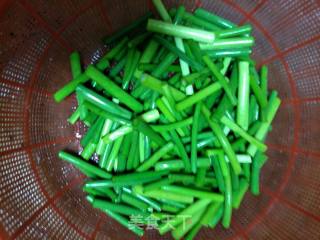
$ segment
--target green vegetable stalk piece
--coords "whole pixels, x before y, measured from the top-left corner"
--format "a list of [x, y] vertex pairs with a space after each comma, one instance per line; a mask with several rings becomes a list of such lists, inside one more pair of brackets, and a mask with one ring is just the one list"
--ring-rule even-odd
[[194, 119], [192, 127], [191, 138], [191, 169], [193, 173], [196, 173], [197, 171], [197, 163], [198, 159], [197, 154], [197, 142], [199, 127], [200, 116], [201, 106], [202, 103], [200, 101], [196, 106], [195, 108]]
[[106, 170], [109, 172], [111, 171], [115, 164], [115, 162], [117, 158], [117, 156], [120, 150], [123, 139], [123, 136], [118, 138], [115, 141], [109, 156], [107, 162], [106, 166]]
[[252, 95], [250, 96], [249, 105], [249, 125], [251, 125], [253, 123], [257, 122], [259, 120], [260, 112], [259, 106], [256, 99], [254, 95]]
[[127, 203], [125, 204], [130, 205], [144, 212], [147, 212], [150, 206], [141, 200], [137, 198], [132, 195], [125, 192], [123, 192], [120, 197], [122, 202]]
[[169, 52], [153, 71], [152, 70], [151, 75], [157, 78], [161, 77], [167, 70], [175, 61], [177, 58], [177, 57], [174, 53], [170, 52]]
[[147, 30], [149, 31], [156, 32], [158, 33], [167, 35], [177, 37], [184, 39], [191, 39], [198, 42], [209, 43], [213, 43], [215, 39], [215, 34], [212, 32], [202, 30], [195, 28], [187, 27], [180, 25], [176, 25], [169, 23], [152, 19], [148, 19]]
[[68, 119], [68, 122], [73, 125], [74, 124], [76, 123], [80, 116], [80, 112], [81, 112], [82, 105], [79, 105], [76, 109]]
[[[214, 112], [212, 116], [212, 118], [218, 121], [220, 120], [222, 116], [223, 116], [227, 113], [232, 111], [234, 107], [229, 98], [227, 95], [224, 95], [222, 99], [217, 107]], [[234, 64], [232, 70], [230, 78], [230, 82], [229, 84], [231, 91], [232, 94], [235, 94], [238, 86], [238, 68], [237, 64]]]
[[86, 106], [84, 106], [85, 101], [84, 96], [81, 96], [83, 95], [77, 93], [76, 96], [76, 97], [78, 104], [82, 106], [80, 110], [80, 120], [84, 121], [87, 118], [88, 114], [88, 110]]
[[153, 122], [159, 119], [160, 117], [159, 111], [156, 109], [152, 109], [154, 110], [151, 110], [142, 114], [141, 116], [142, 120], [143, 120], [148, 123], [151, 122]]
[[[247, 154], [236, 154], [237, 158], [239, 162], [240, 163], [244, 164], [251, 163], [252, 161], [251, 156]], [[229, 160], [230, 159], [226, 158], [227, 162], [229, 162]]]
[[154, 40], [155, 40], [163, 46], [163, 47], [177, 55], [178, 57], [190, 65], [190, 67], [191, 67], [197, 70], [201, 70], [203, 68], [202, 64], [194, 60], [189, 57], [183, 52], [178, 48], [170, 42], [164, 38], [159, 36], [160, 35], [156, 35], [154, 36]]
[[[158, 79], [148, 74], [139, 72], [136, 71], [135, 76], [140, 79], [142, 86], [146, 87], [152, 90], [156, 91], [161, 94], [164, 94], [162, 87], [165, 83]], [[177, 89], [171, 86], [169, 86], [169, 87], [174, 98], [179, 101], [180, 100], [184, 98], [185, 98], [185, 94]]]
[[189, 118], [179, 121], [173, 122], [175, 123], [160, 125], [151, 125], [152, 128], [157, 132], [171, 131], [180, 128], [185, 127], [192, 124], [193, 122], [193, 117], [189, 117]]
[[225, 193], [224, 212], [222, 221], [222, 225], [226, 228], [228, 228], [229, 227], [231, 222], [232, 208], [232, 189], [231, 178], [229, 169], [228, 165], [225, 160], [222, 154], [218, 154], [218, 156], [219, 162], [224, 179], [225, 185]]
[[138, 66], [141, 55], [141, 54], [138, 50], [134, 51], [129, 68], [128, 72], [126, 76], [124, 76], [122, 83], [122, 87], [125, 91], [126, 90], [129, 88], [129, 84], [133, 77], [134, 73], [136, 70]]
[[[123, 68], [124, 68], [127, 61], [127, 57], [122, 58], [111, 70], [110, 69], [109, 76], [116, 79], [117, 76]], [[122, 83], [122, 78], [121, 81]]]
[[[115, 140], [120, 137], [125, 135], [133, 131], [133, 129], [131, 125], [125, 125], [110, 133], [106, 132], [102, 138], [105, 144], [106, 144]], [[147, 122], [151, 122], [156, 120], [159, 118], [159, 114], [158, 110], [154, 109], [143, 114], [141, 116], [142, 119]]]
[[171, 130], [170, 133], [171, 138], [175, 145], [177, 149], [179, 155], [182, 159], [184, 163], [185, 169], [187, 172], [191, 172], [191, 165], [190, 160], [187, 154], [186, 150], [177, 133], [175, 130]]
[[[181, 59], [179, 59], [180, 66], [181, 68], [182, 76], [186, 76], [190, 74], [190, 71], [188, 63]], [[180, 20], [181, 22], [182, 17], [185, 12], [185, 7], [181, 5], [178, 9], [174, 20], [174, 24], [179, 24]], [[177, 48], [183, 52], [184, 53], [186, 53], [186, 51], [184, 43], [182, 39], [183, 38], [175, 37], [174, 40]]]
[[147, 12], [147, 13], [134, 21], [132, 23], [121, 29], [115, 33], [113, 33], [109, 38], [109, 36], [104, 38], [103, 42], [106, 44], [108, 44], [112, 43], [116, 41], [124, 36], [128, 35], [130, 32], [144, 24], [152, 15], [152, 13], [151, 12]]
[[[183, 119], [185, 115], [185, 113], [176, 111], [175, 107], [176, 103], [175, 99], [169, 86], [169, 85], [166, 84], [162, 86], [162, 87], [164, 95], [161, 99], [162, 99], [166, 107], [167, 107], [171, 114], [173, 114], [174, 118], [178, 120], [179, 121]], [[189, 130], [187, 128], [179, 129], [181, 128], [177, 129], [177, 130], [180, 135], [183, 136], [187, 135]]]
[[212, 13], [202, 8], [197, 8], [195, 12], [195, 16], [199, 16], [198, 17], [203, 19], [216, 25], [219, 27], [227, 29], [236, 27], [237, 26], [233, 23]]
[[222, 88], [220, 83], [213, 83], [207, 87], [195, 93], [194, 95], [187, 97], [181, 101], [177, 103], [175, 107], [176, 107], [177, 111], [182, 111], [190, 107], [204, 99], [211, 95]]
[[236, 27], [232, 28], [218, 31], [216, 32], [217, 36], [217, 38], [226, 38], [242, 36], [246, 34], [249, 34], [252, 30], [252, 26], [250, 25], [242, 25], [244, 26]]
[[[269, 130], [270, 125], [274, 118], [279, 107], [280, 107], [281, 101], [280, 99], [276, 97], [271, 101], [269, 101], [268, 106], [268, 110], [266, 116], [266, 122], [263, 122], [260, 126], [260, 127], [256, 133], [255, 136], [256, 139], [262, 141], [264, 140]], [[256, 146], [252, 144], [250, 144], [247, 151], [250, 156], [254, 157], [257, 151], [258, 150]]]
[[239, 64], [239, 79], [238, 96], [237, 117], [237, 123], [240, 127], [246, 131], [248, 130], [249, 124], [249, 99], [250, 97], [249, 92], [249, 64], [248, 62], [240, 61]]
[[118, 172], [122, 172], [126, 170], [127, 162], [130, 149], [130, 148], [132, 141], [132, 133], [130, 133], [126, 135], [125, 134], [124, 138], [120, 152], [118, 158]]
[[232, 58], [231, 57], [228, 57], [224, 58], [223, 62], [223, 66], [221, 70], [220, 71], [221, 74], [225, 76], [227, 71], [228, 71], [230, 65], [232, 61]]
[[192, 196], [186, 196], [179, 194], [174, 193], [159, 189], [155, 189], [157, 190], [143, 191], [143, 195], [148, 196], [146, 197], [154, 198], [158, 200], [165, 200], [174, 201], [180, 203], [184, 203], [188, 204], [193, 203], [194, 199]]
[[[114, 58], [114, 60], [118, 62], [124, 58], [125, 58], [128, 53], [128, 48], [124, 47]], [[129, 46], [129, 43], [128, 44]]]
[[241, 49], [235, 49], [229, 48], [231, 49], [214, 50], [210, 50], [206, 51], [206, 54], [211, 58], [216, 58], [233, 57], [241, 57], [250, 55], [252, 52], [252, 50], [250, 49], [245, 48]]
[[254, 73], [255, 73], [255, 69], [250, 68], [251, 72], [250, 77], [250, 87], [258, 102], [261, 108], [262, 109], [266, 108], [267, 104], [268, 106], [267, 96], [268, 95], [264, 94], [258, 83], [258, 77], [256, 77]]
[[99, 117], [89, 129], [86, 133], [84, 137], [82, 138], [80, 142], [81, 146], [85, 147], [86, 146], [89, 144], [92, 139], [93, 138], [94, 138], [98, 129], [99, 125], [103, 123], [104, 119], [100, 117]]
[[[185, 43], [182, 38], [176, 37], [174, 39], [176, 46], [181, 52], [186, 53], [186, 54], [190, 59], [194, 59], [192, 55], [191, 51]], [[178, 24], [181, 22], [183, 15], [184, 14], [186, 10], [184, 6], [182, 5], [181, 4], [176, 12], [175, 17], [175, 18], [173, 22], [174, 24]], [[180, 66], [182, 75], [185, 76], [186, 76], [190, 74], [189, 64], [182, 59], [179, 59]], [[186, 91], [187, 95], [189, 95], [193, 94], [193, 89], [192, 85], [190, 85], [186, 87]], [[186, 83], [182, 82], [183, 85], [186, 85], [184, 84]]]
[[79, 84], [82, 84], [86, 82], [90, 79], [85, 73], [82, 73], [82, 74], [78, 76], [68, 83], [54, 94], [54, 100], [59, 103], [60, 102], [66, 98], [68, 96], [73, 93]]
[[211, 156], [210, 156], [213, 167], [213, 169], [215, 173], [218, 185], [220, 192], [225, 192], [225, 185], [223, 176], [219, 161], [218, 157], [217, 155], [213, 155]]
[[183, 19], [193, 25], [200, 28], [203, 28], [208, 31], [212, 31], [214, 32], [220, 30], [221, 28], [216, 25], [209, 22], [190, 13], [186, 12], [185, 12], [183, 16]]
[[97, 154], [100, 155], [104, 152], [106, 145], [103, 140], [102, 137], [106, 135], [111, 129], [113, 122], [111, 120], [107, 119], [106, 119], [103, 126], [100, 137], [96, 150]]
[[235, 192], [239, 191], [239, 176], [234, 173], [232, 169], [228, 168], [230, 169], [231, 183], [232, 187], [232, 191]]
[[[138, 70], [143, 71], [147, 71], [147, 72], [149, 71], [150, 72], [157, 68], [157, 64], [150, 64], [146, 63], [143, 63], [139, 64]], [[171, 65], [167, 68], [166, 72], [163, 73], [162, 76], [167, 76], [169, 73], [174, 72], [180, 73], [181, 71], [180, 66], [175, 65]]]
[[251, 171], [252, 161], [251, 159], [251, 163], [243, 163], [242, 166], [243, 170], [243, 174], [246, 180], [249, 181], [250, 181], [251, 175]]
[[204, 51], [212, 50], [231, 49], [239, 49], [251, 47], [254, 45], [254, 38], [252, 37], [240, 37], [242, 38], [237, 37], [239, 38], [234, 38], [218, 39], [214, 40], [214, 42], [209, 44], [207, 43], [200, 43], [200, 49]]
[[198, 198], [209, 199], [212, 201], [219, 202], [223, 202], [224, 200], [224, 199], [223, 195], [211, 192], [201, 191], [203, 190], [194, 189], [189, 187], [185, 187], [170, 185], [161, 186], [163, 187], [161, 188], [167, 191], [179, 194], [186, 196], [192, 196]]
[[140, 112], [143, 111], [143, 105], [130, 95], [113, 82], [106, 76], [94, 67], [94, 66], [90, 65], [86, 70], [86, 74], [100, 85], [106, 91], [114, 97], [118, 99], [122, 103], [127, 106], [131, 109], [136, 112]]
[[153, 34], [149, 32], [144, 32], [146, 33], [143, 33], [137, 36], [128, 42], [128, 46], [129, 48], [133, 48], [139, 46], [141, 44], [148, 38]]
[[109, 179], [113, 176], [112, 175], [99, 168], [92, 165], [81, 159], [63, 151], [60, 151], [59, 153], [59, 157], [62, 159], [71, 163], [78, 168], [84, 169], [84, 170], [93, 174], [104, 179]]
[[[157, 172], [151, 171], [148, 171], [144, 172], [137, 172], [125, 174], [114, 176], [112, 177], [112, 181], [111, 186], [131, 186], [139, 184], [141, 184], [157, 180], [161, 178], [163, 176], [168, 174], [168, 171], [161, 171]], [[107, 183], [107, 184], [111, 185], [108, 183]]]
[[[199, 211], [207, 206], [210, 202], [210, 200], [206, 199], [201, 199], [187, 207], [187, 208], [183, 210], [178, 214], [181, 216], [192, 216]], [[171, 227], [175, 227], [182, 223], [183, 219], [182, 217], [176, 216], [170, 222], [170, 224], [166, 223], [161, 224], [159, 227], [159, 233], [162, 235], [169, 231], [170, 231]]]
[[[179, 209], [180, 212], [182, 210], [180, 209], [186, 208], [187, 204], [182, 202], [175, 201], [168, 199], [160, 199], [159, 201], [163, 203], [164, 204], [168, 205], [173, 206]], [[145, 193], [144, 187], [143, 190]]]
[[193, 73], [187, 76], [183, 77], [183, 80], [187, 82], [188, 83], [193, 83], [197, 80], [196, 79], [202, 78], [206, 78], [210, 76], [211, 72], [209, 69], [205, 68], [204, 69], [198, 72]]
[[77, 87], [77, 93], [82, 96], [83, 100], [96, 106], [103, 110], [112, 114], [114, 114], [124, 118], [129, 119], [131, 118], [132, 114], [131, 112], [121, 107], [117, 104], [98, 94], [82, 85], [81, 85]]
[[[112, 143], [106, 144], [105, 143], [105, 148], [104, 148], [99, 160], [99, 164], [100, 168], [105, 169], [106, 169], [109, 157], [113, 148], [113, 141]], [[115, 130], [114, 129], [118, 128], [119, 124], [117, 123], [113, 123], [110, 130], [111, 131]], [[104, 143], [102, 139], [101, 139], [103, 143]]]
[[145, 49], [140, 59], [140, 63], [150, 63], [154, 57], [157, 52], [159, 45], [160, 44], [152, 39], [151, 39]]
[[87, 193], [96, 197], [106, 197], [113, 201], [114, 202], [116, 202], [117, 196], [113, 191], [114, 190], [108, 189], [103, 190], [105, 191], [100, 191], [97, 189], [88, 188], [84, 186], [82, 189], [83, 189], [83, 191]]
[[111, 142], [114, 141], [119, 138], [122, 137], [127, 134], [133, 131], [133, 130], [132, 126], [128, 125], [126, 127], [126, 125], [117, 129], [117, 130], [107, 134], [102, 137], [104, 138], [102, 138], [106, 145], [107, 144]]
[[[110, 217], [117, 221], [119, 223], [133, 232], [139, 236], [143, 236], [144, 232], [142, 229], [137, 226], [133, 224], [130, 224], [130, 221], [126, 218], [122, 216], [122, 215], [112, 211], [106, 208], [104, 208], [103, 211], [104, 212]], [[95, 199], [95, 198], [90, 195], [88, 197], [87, 195], [87, 200], [93, 205], [96, 200]]]
[[[182, 174], [169, 174], [169, 178], [174, 180], [174, 182], [180, 182], [188, 185], [193, 184], [193, 186], [196, 179], [196, 177], [192, 175]], [[204, 180], [204, 185], [209, 185], [213, 187], [217, 187], [217, 183], [215, 178], [211, 177], [205, 177]]]
[[[179, 171], [184, 169], [184, 164], [182, 160], [165, 160], [167, 161], [162, 161], [155, 164], [155, 170], [158, 171], [164, 170], [175, 171]], [[196, 167], [199, 168], [209, 168], [211, 164], [211, 162], [209, 158], [198, 158], [196, 164], [197, 164]]]
[[211, 138], [199, 140], [197, 144], [198, 151], [199, 150], [200, 150], [207, 146], [211, 146], [212, 148], [213, 144], [216, 144], [217, 140], [215, 137], [211, 136], [209, 137]]
[[111, 180], [94, 180], [90, 181], [87, 181], [84, 186], [88, 189], [93, 189], [102, 191], [107, 188], [116, 187], [117, 187], [121, 184], [118, 185], [112, 182], [114, 181]]
[[232, 167], [235, 173], [238, 175], [242, 172], [241, 167], [233, 150], [227, 138], [224, 134], [218, 123], [210, 118], [210, 111], [203, 105], [201, 110], [207, 121], [208, 121], [209, 125], [218, 139], [221, 145], [229, 159]]
[[152, 0], [152, 1], [160, 16], [165, 22], [167, 22], [171, 23], [172, 21], [172, 20], [163, 3], [162, 0]]
[[[153, 60], [152, 59], [152, 63], [156, 64], [160, 64], [159, 63], [163, 58], [167, 52], [167, 49], [165, 47], [161, 46], [158, 52], [155, 56]], [[156, 35], [154, 35], [153, 38], [154, 41], [156, 36]], [[159, 45], [161, 43], [157, 41]]]
[[[180, 210], [178, 207], [169, 205], [170, 204], [163, 203], [161, 206], [163, 211], [168, 213], [177, 214]], [[164, 201], [164, 199], [161, 199], [161, 201]]]
[[100, 136], [103, 127], [104, 121], [102, 120], [100, 121], [99, 121], [95, 130], [97, 130], [96, 131], [90, 140], [90, 141], [84, 148], [81, 154], [82, 158], [86, 160], [89, 160], [94, 153], [96, 149]]
[[128, 37], [124, 37], [120, 42], [103, 56], [99, 61], [96, 66], [100, 71], [104, 71], [109, 65], [109, 60], [110, 60], [116, 57], [123, 49], [127, 47], [127, 44], [129, 40]]
[[165, 179], [161, 179], [158, 181], [156, 181], [146, 185], [143, 187], [143, 191], [146, 192], [154, 190], [159, 189], [163, 186], [169, 185], [174, 182], [173, 180], [168, 178], [163, 178]]
[[[245, 139], [241, 138], [238, 138], [237, 140], [232, 143], [232, 146], [235, 151], [244, 152], [246, 151], [245, 143]], [[256, 122], [250, 126], [249, 131], [248, 129], [248, 134], [253, 136], [253, 135], [257, 134], [256, 133], [259, 129], [261, 125], [261, 123], [262, 122], [258, 121]]]
[[127, 160], [127, 164], [126, 169], [128, 170], [132, 170], [136, 168], [136, 157], [138, 154], [138, 149], [139, 151], [138, 145], [139, 133], [136, 131], [134, 131], [131, 140], [131, 144]]
[[157, 133], [144, 121], [142, 119], [136, 118], [133, 122], [133, 128], [147, 136], [157, 144], [159, 145], [157, 146], [162, 146], [166, 144], [166, 141]]
[[[206, 209], [204, 208], [203, 208], [192, 216], [192, 217], [186, 219], [185, 222], [182, 223], [178, 226], [172, 231], [172, 235], [174, 238], [175, 239], [180, 239], [196, 225], [198, 224], [203, 214]], [[199, 228], [200, 230], [201, 225], [201, 223]]]
[[197, 222], [192, 229], [188, 234], [185, 239], [188, 240], [193, 239], [200, 230], [203, 225], [207, 225], [210, 220], [211, 220], [212, 216], [214, 216], [218, 214], [219, 213], [217, 213], [221, 205], [222, 204], [212, 203], [205, 209], [205, 210], [201, 216], [201, 217], [200, 221]]
[[240, 190], [233, 192], [232, 206], [236, 209], [238, 209], [241, 203], [243, 198], [249, 187], [249, 184], [247, 180], [242, 178], [241, 180], [240, 178], [239, 189]]
[[106, 111], [100, 108], [89, 102], [84, 102], [83, 105], [86, 109], [90, 110], [90, 112], [94, 113], [94, 114], [99, 116], [105, 119], [109, 119], [113, 121], [124, 125], [125, 124], [130, 124], [131, 122], [131, 121], [125, 118], [121, 117], [118, 115], [113, 114]]
[[[86, 73], [82, 73], [75, 78], [54, 94], [54, 98], [56, 102], [60, 102], [72, 93], [74, 92], [78, 85], [86, 83], [90, 78]], [[100, 59], [96, 66], [96, 68], [100, 70], [100, 71], [104, 71], [109, 65], [109, 60], [115, 57], [123, 48], [127, 43], [129, 38], [125, 37], [119, 44], [110, 51], [103, 57]]]
[[250, 182], [250, 188], [253, 195], [257, 195], [256, 196], [260, 194], [260, 188], [259, 184], [260, 180], [260, 172], [262, 167], [267, 160], [267, 159], [266, 155], [262, 154], [261, 152], [257, 152], [253, 160], [252, 167], [251, 177]]
[[[190, 71], [188, 63], [181, 59], [179, 59], [181, 70], [182, 76], [186, 76], [190, 74]], [[185, 49], [183, 40], [180, 38], [176, 37], [175, 40], [176, 47], [182, 52], [185, 53], [186, 51]]]
[[267, 146], [260, 141], [250, 135], [235, 123], [227, 117], [225, 116], [224, 115], [221, 119], [221, 122], [236, 133], [238, 134], [246, 140], [251, 144], [255, 145], [260, 151], [266, 151], [267, 147]]
[[199, 168], [199, 170], [198, 170], [196, 175], [195, 184], [198, 187], [200, 187], [204, 186], [206, 174], [207, 174], [207, 168]]
[[172, 113], [171, 112], [167, 106], [164, 100], [164, 98], [161, 98], [156, 100], [156, 105], [162, 113], [164, 115], [165, 119], [166, 119], [170, 122], [176, 122], [176, 120], [174, 114]]
[[151, 155], [151, 141], [149, 137], [144, 135], [143, 133], [144, 137], [144, 158], [145, 160], [149, 158]]
[[224, 207], [222, 203], [216, 213], [208, 224], [209, 227], [211, 228], [215, 228], [215, 227], [219, 222], [220, 220], [223, 216], [224, 211]]
[[120, 214], [129, 216], [132, 215], [138, 215], [147, 216], [147, 214], [143, 212], [142, 211], [123, 204], [116, 203], [112, 203], [104, 200], [96, 199], [93, 202], [93, 206], [94, 208], [98, 208], [102, 210], [104, 210], [106, 209]]
[[161, 212], [161, 207], [159, 203], [144, 196], [136, 193], [129, 188], [123, 187], [122, 190], [127, 193], [142, 201], [150, 206], [150, 207], [159, 212], [160, 210]]
[[128, 89], [128, 86], [132, 76], [130, 75], [131, 73], [131, 68], [133, 67], [134, 61], [134, 56], [136, 52], [135, 49], [131, 48], [128, 52], [126, 59], [125, 65], [124, 67], [124, 71], [122, 87], [124, 89]]
[[200, 48], [198, 43], [192, 40], [187, 40], [186, 42], [188, 46], [189, 46], [192, 53], [196, 61], [202, 64], [202, 58], [203, 54]]
[[[98, 115], [92, 112], [92, 113], [86, 115], [86, 116], [83, 120], [84, 124], [89, 127], [91, 127], [95, 121], [98, 117]], [[83, 108], [88, 108], [86, 103], [84, 103], [83, 106]], [[81, 117], [81, 112], [80, 115]]]
[[203, 60], [211, 71], [213, 75], [218, 81], [226, 93], [229, 98], [230, 102], [234, 105], [236, 105], [237, 101], [237, 100], [232, 91], [227, 80], [226, 79], [221, 73], [217, 67], [208, 56], [204, 56], [203, 59]]
[[174, 148], [174, 146], [172, 142], [170, 142], [164, 145], [157, 151], [148, 159], [143, 162], [137, 169], [138, 172], [142, 172], [147, 170], [154, 166], [155, 163], [161, 159], [161, 157], [162, 157]]

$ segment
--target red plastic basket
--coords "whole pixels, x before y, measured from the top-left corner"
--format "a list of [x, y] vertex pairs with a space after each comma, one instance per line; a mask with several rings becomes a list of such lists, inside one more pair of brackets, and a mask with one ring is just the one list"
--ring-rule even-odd
[[[53, 102], [52, 93], [71, 79], [68, 56], [72, 50], [80, 51], [86, 64], [93, 62], [106, 51], [101, 41], [102, 37], [120, 28], [153, 8], [149, 0], [16, 0], [1, 0], [0, 5], [0, 198], [0, 239], [136, 239], [133, 234], [106, 216], [95, 210], [86, 202], [80, 186], [84, 178], [76, 169], [57, 158], [57, 150], [64, 149], [78, 151], [78, 140], [84, 129], [82, 125], [71, 127], [66, 120], [76, 103], [73, 96], [59, 105]], [[190, 11], [200, 6], [237, 23], [249, 23], [253, 24], [256, 43], [253, 56], [259, 65], [267, 64], [269, 68], [270, 88], [278, 90], [283, 102], [274, 124], [273, 130], [267, 139], [269, 160], [262, 172], [262, 194], [257, 198], [248, 193], [240, 209], [234, 212], [231, 228], [225, 231], [220, 225], [214, 230], [202, 229], [197, 239], [320, 239], [320, 188], [319, 184], [320, 154], [320, 5], [318, 0], [224, 0], [186, 0], [182, 1], [164, 1], [168, 7], [183, 3]], [[161, 237], [150, 230], [143, 239], [171, 239], [170, 235]]]

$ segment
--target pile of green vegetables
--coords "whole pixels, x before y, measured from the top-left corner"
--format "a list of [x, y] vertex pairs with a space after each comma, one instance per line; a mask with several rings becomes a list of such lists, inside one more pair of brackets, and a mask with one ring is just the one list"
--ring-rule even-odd
[[[238, 26], [201, 8], [196, 9], [194, 13], [187, 12], [183, 5], [168, 12], [160, 0], [153, 0], [154, 4], [162, 20], [154, 20], [150, 12], [103, 41], [111, 48], [97, 63], [82, 70], [79, 53], [75, 52], [70, 56], [73, 79], [53, 95], [58, 103], [75, 91], [79, 105], [69, 119], [70, 124], [75, 124], [79, 119], [89, 127], [81, 142], [82, 152], [79, 157], [63, 151], [59, 152], [59, 157], [71, 163], [88, 177], [83, 187], [92, 206], [100, 209], [108, 215], [140, 236], [144, 234], [143, 225], [148, 225], [147, 219], [152, 217], [160, 235], [171, 231], [174, 239], [192, 239], [202, 227], [215, 227], [220, 220], [225, 228], [229, 228], [233, 209], [237, 209], [249, 187], [253, 195], [259, 195], [259, 180], [260, 170], [268, 158], [265, 154], [267, 147], [264, 142], [280, 104], [276, 91], [268, 92], [267, 79], [267, 68], [263, 65], [259, 73], [256, 69], [255, 63], [250, 57], [254, 40], [251, 34], [251, 25]], [[131, 221], [133, 217], [141, 216], [139, 223]], [[98, 164], [92, 160], [93, 156], [98, 157]], [[191, 220], [185, 221], [182, 216], [189, 216]]]

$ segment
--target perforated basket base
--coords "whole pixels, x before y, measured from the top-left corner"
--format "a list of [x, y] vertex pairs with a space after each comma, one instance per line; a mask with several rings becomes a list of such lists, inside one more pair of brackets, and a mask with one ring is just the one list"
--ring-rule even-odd
[[[74, 96], [59, 105], [53, 102], [51, 94], [71, 79], [68, 58], [72, 50], [80, 51], [86, 65], [95, 61], [106, 51], [101, 42], [102, 37], [122, 27], [152, 8], [151, 1], [145, 0], [77, 0], [59, 0], [53, 1], [29, 0], [11, 1], [3, 0], [0, 4], [0, 116], [0, 237], [26, 239], [136, 239], [133, 234], [104, 215], [89, 207], [79, 186], [84, 178], [75, 168], [57, 159], [57, 151], [61, 149], [79, 150], [79, 138], [84, 131], [83, 125], [69, 126], [66, 120], [76, 104]], [[319, 192], [320, 130], [320, 67], [320, 29], [319, 0], [262, 0], [258, 1], [246, 0], [185, 1], [164, 1], [169, 7], [184, 3], [189, 11], [201, 6], [236, 23], [249, 23], [253, 25], [256, 42], [253, 56], [259, 66], [266, 63], [269, 68], [270, 88], [277, 89], [283, 101], [272, 131], [267, 140], [269, 160], [262, 172], [262, 193], [258, 198], [247, 193], [241, 208], [234, 212], [231, 228], [225, 231], [220, 225], [214, 230], [202, 229], [197, 239], [320, 239], [320, 196]], [[148, 231], [144, 239], [170, 239], [170, 236], [158, 236], [155, 231]]]

